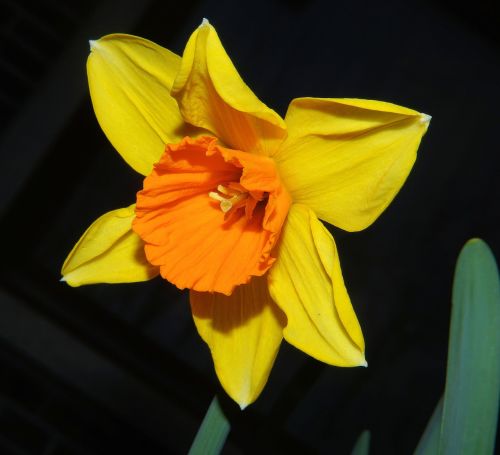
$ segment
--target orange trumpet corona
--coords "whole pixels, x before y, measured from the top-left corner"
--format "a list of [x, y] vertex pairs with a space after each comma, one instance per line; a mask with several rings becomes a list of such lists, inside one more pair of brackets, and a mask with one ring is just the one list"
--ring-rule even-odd
[[162, 276], [180, 288], [221, 293], [230, 295], [236, 286], [247, 283], [252, 276], [262, 276], [271, 266], [275, 260], [273, 249], [277, 242], [291, 203], [291, 198], [282, 183], [273, 159], [219, 146], [215, 137], [203, 136], [197, 139], [187, 137], [177, 144], [168, 144], [163, 155], [150, 174], [144, 179], [144, 188], [137, 193], [136, 216], [132, 229], [144, 240], [146, 257], [151, 264], [159, 267]]

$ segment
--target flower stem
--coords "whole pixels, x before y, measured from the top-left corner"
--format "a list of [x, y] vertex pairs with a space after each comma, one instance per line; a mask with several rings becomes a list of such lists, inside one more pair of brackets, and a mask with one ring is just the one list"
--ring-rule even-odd
[[223, 447], [230, 429], [230, 424], [220, 405], [219, 399], [215, 395], [209, 407], [202, 423], [197, 433], [189, 451], [189, 455], [206, 455], [219, 454]]

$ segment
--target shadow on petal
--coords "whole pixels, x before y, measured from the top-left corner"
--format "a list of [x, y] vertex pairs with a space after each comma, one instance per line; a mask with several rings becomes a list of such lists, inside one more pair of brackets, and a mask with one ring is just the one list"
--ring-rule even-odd
[[235, 329], [249, 324], [252, 320], [261, 316], [265, 311], [269, 311], [282, 327], [286, 325], [286, 316], [272, 300], [267, 289], [267, 275], [262, 277], [253, 277], [248, 284], [236, 287], [233, 293], [229, 296], [218, 293], [205, 293], [190, 291], [192, 313], [195, 320], [204, 320], [206, 324], [209, 324], [211, 329], [223, 333], [229, 333]]

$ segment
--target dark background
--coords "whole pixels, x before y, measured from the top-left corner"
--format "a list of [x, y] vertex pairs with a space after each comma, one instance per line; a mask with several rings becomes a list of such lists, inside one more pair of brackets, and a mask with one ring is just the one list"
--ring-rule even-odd
[[130, 204], [142, 181], [110, 146], [95, 120], [87, 90], [85, 66], [89, 40], [111, 32], [130, 32], [146, 37], [178, 53], [204, 16], [210, 20], [244, 79], [264, 102], [283, 115], [291, 98], [302, 96], [371, 98], [397, 103], [434, 116], [420, 149], [418, 160], [404, 188], [379, 220], [363, 233], [345, 233], [332, 227], [339, 248], [345, 280], [366, 337], [368, 368], [344, 369], [323, 365], [284, 343], [268, 383], [259, 400], [242, 414], [228, 399], [222, 399], [233, 423], [225, 454], [271, 453], [349, 453], [359, 432], [372, 430], [372, 454], [411, 454], [444, 387], [452, 273], [459, 250], [469, 237], [482, 237], [500, 257], [499, 181], [500, 21], [493, 1], [460, 3], [440, 1], [266, 1], [238, 2], [210, 0], [159, 1], [11, 1], [0, 2], [0, 99], [1, 115], [0, 162], [1, 270], [0, 283], [0, 454], [185, 454], [214, 393], [220, 391], [208, 351], [194, 329], [186, 295], [159, 278], [147, 283], [71, 288], [59, 282], [59, 270], [66, 255], [89, 224], [106, 211]]

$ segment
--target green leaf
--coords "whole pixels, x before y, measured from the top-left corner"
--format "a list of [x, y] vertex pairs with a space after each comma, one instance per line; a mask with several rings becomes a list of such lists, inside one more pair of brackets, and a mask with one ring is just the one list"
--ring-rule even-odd
[[415, 451], [414, 455], [437, 455], [439, 450], [440, 433], [442, 416], [443, 402], [443, 397], [441, 397], [427, 426], [423, 434]]
[[360, 434], [360, 435], [357, 440], [351, 453], [351, 455], [368, 455], [369, 453], [370, 439], [370, 433], [367, 429]]
[[189, 455], [206, 455], [219, 454], [223, 447], [230, 429], [230, 424], [224, 413], [216, 396], [212, 401], [209, 407], [202, 423], [190, 448]]
[[493, 454], [498, 414], [500, 384], [500, 286], [497, 267], [493, 256], [488, 246], [478, 238], [468, 241], [461, 252], [456, 267], [452, 299], [452, 311], [446, 384], [444, 397], [439, 454]]
[[500, 388], [500, 282], [494, 257], [486, 244], [482, 240], [474, 239], [466, 243], [458, 259], [454, 279], [446, 386], [444, 396], [440, 400], [415, 451], [415, 455], [469, 454], [488, 455], [493, 453], [497, 423]]

